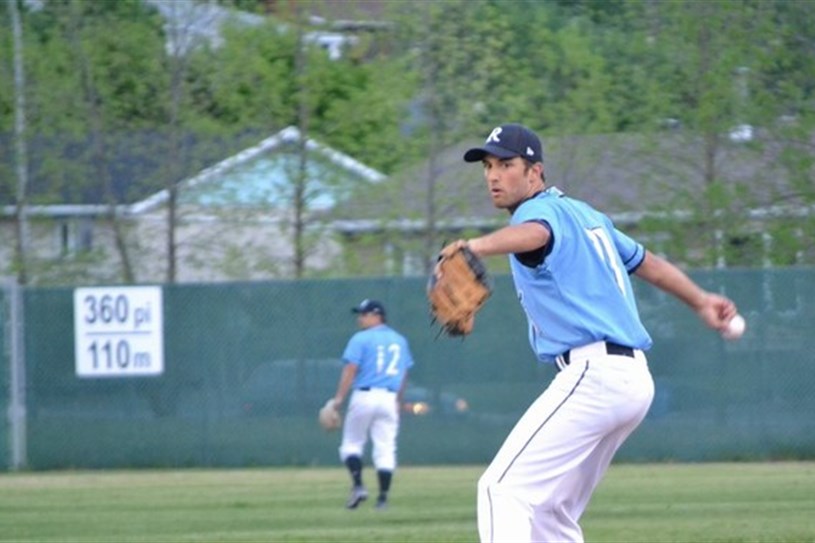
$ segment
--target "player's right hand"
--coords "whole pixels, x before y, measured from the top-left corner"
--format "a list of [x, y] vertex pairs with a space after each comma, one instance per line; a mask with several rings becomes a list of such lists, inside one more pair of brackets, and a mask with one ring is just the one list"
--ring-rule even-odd
[[738, 312], [737, 308], [734, 302], [725, 296], [713, 293], [707, 293], [706, 297], [702, 306], [697, 309], [697, 313], [700, 318], [706, 325], [720, 333], [727, 329], [729, 322]]

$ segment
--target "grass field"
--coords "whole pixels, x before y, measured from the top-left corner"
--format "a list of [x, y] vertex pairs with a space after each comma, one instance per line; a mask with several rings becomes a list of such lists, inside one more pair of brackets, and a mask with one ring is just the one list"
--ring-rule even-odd
[[[395, 476], [390, 509], [376, 512], [370, 501], [351, 512], [342, 507], [348, 488], [347, 474], [339, 466], [335, 469], [170, 470], [164, 471], [105, 471], [14, 473], [0, 475], [0, 542], [378, 542], [477, 542], [475, 523], [475, 484], [483, 467], [402, 467]], [[597, 492], [582, 522], [588, 542], [815, 542], [815, 463], [747, 463], [743, 464], [675, 464], [613, 465]], [[374, 482], [370, 468], [366, 473], [370, 489]]]

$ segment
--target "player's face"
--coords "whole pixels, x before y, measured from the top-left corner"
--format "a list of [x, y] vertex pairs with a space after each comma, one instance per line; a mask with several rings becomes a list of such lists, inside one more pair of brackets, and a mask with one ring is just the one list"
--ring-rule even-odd
[[521, 157], [515, 157], [511, 159], [502, 159], [488, 154], [483, 160], [484, 173], [490, 195], [494, 205], [500, 209], [512, 209], [525, 200], [542, 189], [541, 170], [541, 163], [530, 166]]
[[380, 322], [380, 316], [375, 313], [359, 313], [357, 319], [357, 321], [360, 328], [366, 329], [376, 325]]

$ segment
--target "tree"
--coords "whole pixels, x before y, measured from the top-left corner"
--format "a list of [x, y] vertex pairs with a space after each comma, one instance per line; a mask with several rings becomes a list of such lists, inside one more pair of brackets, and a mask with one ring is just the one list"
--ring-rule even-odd
[[766, 133], [776, 123], [768, 120], [779, 116], [779, 109], [756, 97], [765, 93], [762, 80], [769, 65], [792, 58], [771, 45], [777, 40], [777, 12], [782, 5], [744, 2], [678, 2], [655, 4], [659, 7], [648, 13], [655, 59], [660, 59], [660, 65], [652, 65], [652, 72], [662, 83], [658, 90], [663, 106], [663, 118], [676, 118], [683, 128], [678, 134], [682, 152], [672, 157], [675, 171], [681, 171], [681, 164], [692, 166], [701, 184], [698, 190], [693, 183], [674, 189], [674, 197], [666, 200], [666, 208], [693, 210], [693, 222], [682, 226], [684, 242], [706, 250], [691, 258], [692, 264], [712, 266], [726, 262], [743, 264], [761, 261], [762, 242], [759, 236], [748, 242], [743, 233], [747, 228], [747, 210], [768, 203], [761, 190], [763, 175], [772, 175], [768, 170], [743, 173], [737, 181], [725, 181], [725, 172], [732, 172], [737, 161], [749, 156], [759, 163], [768, 150]]
[[[691, 222], [659, 223], [659, 228], [673, 230], [672, 254], [685, 252], [689, 265], [714, 265], [723, 254], [728, 261], [754, 262], [758, 236], [742, 241], [736, 233], [745, 230], [747, 211], [772, 204], [812, 205], [813, 17], [802, 2], [682, 2], [567, 0], [555, 2], [481, 0], [385, 4], [389, 31], [360, 33], [339, 60], [308, 44], [316, 31], [332, 30], [334, 25], [285, 12], [286, 3], [269, 4], [252, 0], [223, 0], [219, 5], [240, 6], [268, 17], [221, 27], [221, 46], [206, 46], [167, 56], [162, 17], [141, 1], [95, 2], [52, 0], [36, 8], [23, 4], [28, 143], [39, 159], [32, 162], [28, 196], [31, 203], [82, 203], [90, 192], [107, 205], [120, 265], [115, 281], [137, 280], [134, 263], [141, 243], [113, 211], [129, 197], [118, 182], [114, 149], [122, 134], [149, 133], [154, 147], [134, 150], [138, 161], [160, 157], [160, 171], [131, 183], [141, 193], [165, 188], [167, 195], [166, 280], [176, 281], [178, 262], [197, 250], [176, 233], [182, 223], [180, 181], [206, 165], [198, 155], [201, 139], [213, 137], [222, 142], [222, 158], [287, 126], [299, 126], [301, 134], [326, 143], [388, 174], [398, 173], [402, 186], [394, 193], [423, 201], [421, 211], [410, 211], [396, 195], [378, 217], [383, 221], [407, 219], [427, 225], [420, 236], [391, 235], [386, 241], [397, 250], [418, 255], [425, 272], [441, 242], [441, 219], [459, 214], [460, 196], [442, 188], [450, 149], [487, 133], [497, 122], [521, 121], [548, 136], [635, 133], [653, 144], [635, 160], [673, 180], [660, 211], [692, 210]], [[292, 205], [285, 229], [296, 248], [291, 259], [292, 274], [306, 274], [324, 216], [311, 212], [309, 203], [319, 195], [302, 145], [291, 173], [292, 184], [280, 194]], [[801, 261], [811, 226], [799, 220], [777, 220], [777, 231], [769, 232], [781, 262]], [[14, 127], [11, 47], [0, 49], [0, 127], [6, 133]], [[772, 165], [774, 200], [767, 200], [761, 171], [732, 175], [743, 157], [762, 157]], [[89, 252], [60, 259], [62, 278], [71, 264], [80, 273], [90, 258], [108, 258]], [[11, 202], [11, 149], [4, 147], [4, 199]], [[28, 269], [35, 282], [45, 277], [43, 263], [31, 261]], [[324, 7], [322, 2], [300, 2], [297, 9]], [[425, 171], [406, 169], [429, 158]], [[1, 14], [3, 29], [12, 28], [8, 13]], [[252, 220], [233, 211], [229, 219]], [[319, 180], [340, 186], [345, 179]], [[4, 44], [11, 44], [11, 32], [3, 33]]]
[[[110, 150], [114, 145], [113, 134], [124, 126], [144, 125], [145, 119], [161, 114], [154, 101], [155, 85], [161, 78], [151, 78], [158, 57], [149, 50], [156, 45], [163, 54], [163, 41], [157, 19], [144, 9], [141, 2], [130, 0], [114, 3], [89, 3], [68, 0], [44, 3], [41, 10], [25, 13], [28, 80], [25, 91], [29, 109], [29, 138], [37, 144], [38, 160], [32, 176], [31, 203], [84, 203], [88, 195], [108, 206], [107, 220], [114, 234], [115, 250], [120, 260], [118, 281], [134, 281], [127, 230], [115, 211], [121, 200], [111, 169], [116, 165]], [[37, 281], [48, 281], [54, 263], [48, 256], [45, 262], [32, 262]], [[86, 254], [81, 251], [75, 255], [57, 255], [68, 264], [87, 265]], [[63, 268], [57, 274], [67, 275]]]
[[[420, 143], [421, 155], [428, 158], [428, 170], [422, 174], [424, 210], [421, 220], [426, 224], [419, 252], [423, 273], [429, 272], [440, 244], [439, 218], [453, 216], [459, 204], [454, 194], [442, 194], [437, 188], [444, 168], [439, 155], [450, 146], [482, 132], [486, 123], [495, 124], [493, 114], [498, 107], [513, 112], [514, 94], [500, 92], [510, 86], [513, 69], [502, 59], [513, 35], [500, 7], [484, 1], [453, 0], [448, 2], [411, 4], [399, 15], [401, 49], [409, 52], [410, 71], [415, 74], [418, 88], [414, 101], [413, 117], [408, 120], [411, 139]], [[397, 206], [392, 211], [397, 218], [403, 213]], [[387, 221], [395, 217], [382, 217]], [[406, 180], [414, 183], [420, 180]]]
[[399, 176], [398, 182], [410, 184], [422, 183], [421, 195], [410, 187], [395, 187], [395, 193], [422, 198], [424, 205], [420, 216], [408, 211], [408, 206], [396, 196], [391, 198], [392, 208], [381, 220], [390, 221], [407, 218], [423, 222], [425, 226], [420, 240], [397, 233], [386, 243], [400, 252], [418, 254], [424, 274], [429, 271], [443, 236], [440, 221], [445, 217], [459, 217], [463, 199], [441, 187], [450, 165], [447, 157], [451, 148], [463, 141], [475, 141], [500, 122], [523, 122], [541, 131], [580, 133], [612, 130], [615, 120], [606, 99], [611, 88], [603, 57], [593, 50], [590, 24], [579, 21], [563, 28], [553, 28], [553, 8], [545, 4], [523, 2], [501, 3], [480, 0], [400, 5], [405, 9], [397, 16], [396, 50], [406, 51], [407, 73], [412, 74], [416, 89], [410, 116], [405, 123], [410, 140], [421, 147], [417, 158], [427, 163], [425, 172], [409, 169], [414, 175]]
[[15, 258], [18, 284], [25, 285], [28, 281], [27, 267], [28, 223], [27, 213], [28, 185], [28, 170], [26, 136], [25, 73], [23, 59], [22, 27], [17, 6], [15, 0], [7, 0], [13, 36], [14, 94], [15, 98], [14, 105], [15, 128], [14, 135], [17, 182], [15, 214], [16, 231]]
[[[384, 81], [377, 74], [376, 63], [369, 65], [358, 62], [353, 50], [341, 59], [331, 59], [324, 50], [309, 41], [308, 36], [315, 29], [295, 12], [284, 18], [270, 18], [263, 24], [250, 27], [229, 27], [225, 29], [223, 46], [195, 52], [190, 71], [192, 107], [220, 131], [275, 132], [287, 126], [298, 126], [300, 138], [299, 145], [287, 151], [298, 158], [294, 163], [284, 160], [288, 170], [288, 185], [278, 196], [289, 205], [282, 227], [293, 248], [290, 270], [296, 278], [308, 274], [307, 261], [319, 244], [322, 219], [314, 211], [312, 203], [322, 195], [317, 187], [331, 186], [342, 192], [343, 177], [324, 171], [317, 180], [310, 151], [306, 147], [307, 139], [314, 138], [353, 154], [359, 161], [377, 164], [393, 164], [393, 156], [386, 151], [396, 148], [400, 92], [395, 81], [391, 83], [392, 93], [375, 85]], [[277, 216], [280, 211], [269, 208], [269, 216]]]
[[815, 72], [815, 58], [812, 54], [815, 44], [815, 15], [805, 2], [773, 2], [763, 10], [757, 23], [762, 25], [762, 32], [758, 33], [754, 68], [749, 79], [750, 101], [753, 105], [753, 121], [766, 132], [767, 145], [787, 182], [772, 188], [772, 203], [789, 213], [776, 222], [768, 233], [772, 244], [768, 259], [770, 264], [778, 266], [815, 262], [815, 253], [809, 241], [815, 236], [815, 217], [812, 213], [815, 203], [815, 114], [812, 104], [815, 97], [815, 83], [810, 75]]

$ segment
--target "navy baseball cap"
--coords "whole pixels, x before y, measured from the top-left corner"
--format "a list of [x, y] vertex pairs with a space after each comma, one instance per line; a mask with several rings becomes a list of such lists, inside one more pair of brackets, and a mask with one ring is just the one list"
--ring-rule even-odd
[[479, 162], [487, 155], [493, 155], [502, 159], [509, 159], [518, 156], [522, 157], [533, 163], [543, 162], [543, 155], [541, 141], [533, 131], [523, 125], [511, 123], [499, 126], [493, 129], [482, 147], [469, 149], [464, 155], [464, 161], [469, 162]]
[[350, 310], [354, 313], [360, 314], [373, 313], [385, 316], [385, 309], [383, 305], [379, 302], [375, 300], [368, 299], [364, 299], [360, 304]]

